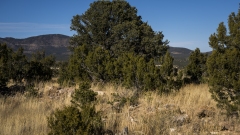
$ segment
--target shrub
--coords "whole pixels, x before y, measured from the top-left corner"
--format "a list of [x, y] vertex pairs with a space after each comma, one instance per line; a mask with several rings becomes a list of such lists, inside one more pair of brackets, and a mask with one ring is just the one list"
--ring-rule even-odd
[[74, 95], [72, 101], [73, 105], [68, 107], [64, 107], [62, 110], [58, 109], [48, 117], [48, 125], [51, 130], [50, 130], [49, 134], [52, 135], [70, 135], [68, 134], [75, 135], [98, 135], [102, 134], [103, 128], [103, 124], [101, 120], [101, 116], [100, 113], [95, 111], [94, 100], [95, 102], [96, 96], [97, 94], [90, 90], [90, 84], [86, 82], [80, 84], [79, 89], [77, 89]]
[[62, 135], [71, 134], [73, 135], [81, 132], [82, 120], [80, 111], [76, 108], [71, 106], [69, 107], [65, 107], [61, 110], [58, 109], [48, 117], [48, 125], [50, 129], [49, 135]]

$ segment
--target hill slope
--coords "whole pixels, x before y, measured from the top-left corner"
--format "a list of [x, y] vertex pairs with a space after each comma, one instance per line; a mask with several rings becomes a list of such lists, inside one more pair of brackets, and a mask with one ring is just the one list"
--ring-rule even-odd
[[[0, 43], [5, 43], [10, 47], [16, 50], [20, 47], [24, 47], [24, 54], [29, 55], [34, 52], [41, 50], [45, 50], [46, 54], [49, 55], [54, 55], [58, 61], [64, 61], [68, 59], [71, 53], [68, 48], [69, 44], [69, 41], [70, 37], [65, 35], [57, 34], [47, 34], [49, 35], [45, 35], [35, 36], [23, 39], [18, 39], [9, 37], [7, 38], [0, 38]], [[174, 57], [174, 65], [178, 65], [176, 66], [182, 67], [186, 65], [188, 60], [187, 60], [189, 56], [192, 51], [186, 48], [178, 47], [170, 47], [169, 50], [170, 54]]]
[[182, 67], [183, 67], [188, 64], [188, 58], [193, 51], [189, 49], [180, 47], [171, 47], [170, 46], [169, 51], [171, 55], [174, 59], [174, 60], [173, 64], [176, 65], [181, 68]]
[[55, 34], [50, 34], [48, 35], [43, 35], [31, 37], [23, 39], [7, 38], [0, 38], [0, 43], [5, 43], [10, 47], [14, 49], [12, 50], [17, 50], [18, 48], [23, 47], [24, 49], [24, 53], [27, 55], [29, 55], [34, 52], [44, 50], [47, 56], [48, 55], [54, 55], [56, 58], [56, 60], [67, 60], [70, 54], [70, 51], [68, 50], [69, 42], [70, 37], [65, 35]]

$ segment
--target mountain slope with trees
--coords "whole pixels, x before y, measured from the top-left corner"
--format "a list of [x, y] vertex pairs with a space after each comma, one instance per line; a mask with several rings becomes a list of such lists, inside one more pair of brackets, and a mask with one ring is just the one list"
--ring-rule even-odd
[[69, 57], [71, 53], [68, 48], [69, 46], [69, 41], [70, 37], [65, 35], [57, 34], [50, 34], [46, 35], [42, 35], [30, 37], [22, 39], [18, 39], [9, 37], [5, 38], [0, 38], [0, 43], [6, 43], [8, 47], [12, 48], [15, 52], [18, 48], [22, 47], [24, 50], [24, 54], [28, 55], [26, 56], [31, 56], [31, 54], [36, 52], [39, 51], [45, 51], [45, 54], [48, 55], [53, 55], [55, 56], [57, 61], [66, 61]]
[[[10, 38], [11, 37], [4, 38], [0, 38], [0, 43], [6, 43], [8, 47], [12, 48], [15, 52], [20, 47], [24, 48], [24, 53], [28, 56], [30, 56], [30, 54], [40, 50], [40, 51], [44, 50], [46, 54], [47, 55], [51, 55], [55, 56], [57, 61], [64, 61], [68, 60], [69, 56], [71, 55], [71, 51], [69, 49], [70, 43], [69, 45], [70, 36], [63, 35], [59, 34], [50, 34], [46, 35], [42, 35], [30, 37], [22, 39]], [[168, 50], [171, 55], [174, 59], [174, 60], [173, 64], [178, 66], [179, 67], [183, 67], [187, 65], [188, 61], [188, 57], [189, 57], [192, 50], [186, 48], [180, 47], [175, 47], [169, 46]]]

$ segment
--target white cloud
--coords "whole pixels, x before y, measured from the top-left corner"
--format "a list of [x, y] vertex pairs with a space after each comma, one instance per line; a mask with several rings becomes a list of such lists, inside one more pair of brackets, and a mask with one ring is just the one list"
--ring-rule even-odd
[[66, 24], [49, 24], [33, 23], [22, 22], [18, 23], [4, 23], [0, 22], [0, 32], [7, 32], [5, 33], [11, 32], [9, 33], [14, 32], [14, 33], [17, 32], [42, 32], [46, 31], [63, 30], [70, 30], [70, 25]]

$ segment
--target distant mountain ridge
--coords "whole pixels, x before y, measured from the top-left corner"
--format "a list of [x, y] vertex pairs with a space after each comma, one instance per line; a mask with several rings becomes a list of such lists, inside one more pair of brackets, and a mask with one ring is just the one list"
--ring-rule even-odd
[[46, 35], [42, 35], [30, 37], [22, 39], [18, 39], [10, 37], [2, 38], [0, 38], [0, 42], [5, 42], [9, 45], [11, 46], [12, 45], [29, 45], [46, 46], [62, 47], [66, 47], [69, 46], [69, 41], [70, 37], [65, 35], [57, 34], [50, 34]]
[[[70, 44], [69, 45], [69, 41], [70, 37], [65, 35], [57, 34], [49, 34], [47, 35], [42, 35], [30, 37], [22, 39], [18, 39], [10, 37], [4, 38], [0, 38], [0, 43], [5, 43], [14, 50], [16, 50], [20, 47], [24, 47], [24, 53], [29, 55], [30, 54], [39, 50], [45, 50], [46, 54], [49, 55], [54, 55], [58, 61], [64, 61], [68, 59], [71, 53], [68, 48]], [[170, 45], [169, 50], [170, 54], [174, 57], [174, 65], [178, 65], [178, 66], [182, 67], [186, 65], [188, 61], [188, 57], [189, 57], [192, 51], [192, 50], [186, 48], [178, 47], [171, 47]]]
[[182, 67], [186, 66], [188, 63], [188, 58], [193, 51], [189, 49], [181, 47], [169, 47], [169, 50], [168, 50], [173, 58], [174, 58], [174, 60], [173, 64], [176, 65], [181, 68]]
[[71, 53], [68, 48], [69, 44], [69, 41], [70, 37], [65, 35], [57, 34], [49, 34], [47, 35], [42, 35], [30, 37], [22, 39], [18, 39], [10, 37], [4, 38], [0, 38], [0, 43], [5, 43], [10, 47], [14, 49], [12, 50], [17, 50], [18, 48], [23, 47], [24, 49], [24, 53], [28, 55], [33, 53], [37, 51], [41, 51], [44, 50], [47, 56], [48, 55], [54, 55], [58, 61], [65, 60], [67, 60], [69, 56]]

